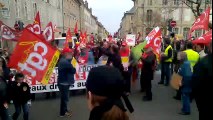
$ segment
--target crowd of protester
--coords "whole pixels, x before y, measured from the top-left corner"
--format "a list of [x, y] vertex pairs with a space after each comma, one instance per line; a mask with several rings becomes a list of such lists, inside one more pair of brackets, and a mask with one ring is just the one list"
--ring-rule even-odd
[[[143, 101], [152, 101], [152, 81], [154, 78], [154, 74], [158, 65], [156, 56], [151, 46], [144, 47], [141, 57], [137, 64], [142, 63], [140, 67], [137, 65], [133, 64], [133, 59], [131, 49], [125, 41], [111, 42], [104, 40], [97, 43], [92, 47], [90, 47], [80, 45], [80, 50], [76, 49], [72, 50], [69, 48], [62, 50], [62, 54], [57, 65], [59, 70], [58, 83], [61, 98], [60, 117], [73, 115], [67, 108], [69, 96], [69, 88], [74, 82], [75, 68], [70, 64], [73, 57], [81, 64], [82, 59], [85, 60], [91, 64], [97, 64], [100, 58], [108, 57], [108, 59], [105, 67], [99, 67], [92, 69], [89, 74], [86, 87], [88, 91], [88, 100], [90, 100], [91, 120], [103, 117], [104, 116], [111, 120], [119, 116], [116, 115], [121, 114], [124, 119], [121, 120], [128, 120], [128, 115], [126, 115], [124, 106], [120, 99], [121, 96], [124, 97], [124, 101], [127, 102], [127, 107], [132, 113], [134, 110], [127, 98], [131, 93], [131, 80], [135, 74], [133, 69], [138, 69], [140, 77], [139, 76], [140, 82], [141, 92], [145, 92], [145, 96], [143, 96]], [[192, 41], [176, 40], [172, 35], [169, 37], [164, 37], [162, 44], [163, 46], [160, 60], [161, 72], [161, 78], [158, 84], [168, 86], [170, 82], [172, 74], [175, 73], [179, 74], [183, 78], [179, 89], [174, 97], [177, 100], [182, 100], [182, 108], [180, 114], [183, 115], [191, 115], [190, 103], [194, 97], [199, 111], [200, 120], [202, 120], [208, 117], [208, 110], [211, 109], [209, 105], [212, 101], [209, 97], [211, 89], [212, 69], [212, 45], [196, 44], [192, 44]], [[24, 76], [22, 73], [11, 74], [10, 70], [7, 66], [7, 62], [9, 59], [9, 54], [5, 51], [1, 49], [0, 66], [0, 115], [3, 120], [9, 120], [8, 109], [8, 103], [14, 102], [15, 112], [12, 116], [13, 120], [17, 120], [23, 108], [23, 116], [24, 120], [29, 120], [29, 102], [31, 99], [35, 99], [35, 94], [30, 94], [30, 87], [27, 83], [23, 82]], [[126, 67], [122, 63], [122, 57], [129, 57], [129, 63]], [[106, 86], [113, 89], [118, 93], [108, 92], [105, 91], [111, 91], [105, 87], [99, 87], [101, 86]], [[99, 83], [96, 78], [104, 80], [103, 83]], [[50, 97], [50, 93], [46, 93], [48, 99]], [[15, 81], [10, 80], [14, 75]], [[53, 96], [57, 96], [55, 92], [52, 92]], [[98, 107], [93, 105], [97, 104], [102, 104]], [[112, 113], [114, 109], [119, 113]], [[116, 72], [118, 72], [118, 75], [113, 76]], [[117, 82], [121, 82], [122, 79], [122, 84], [117, 84]], [[122, 88], [115, 87], [114, 84]], [[114, 79], [116, 80], [114, 82], [110, 81]], [[111, 79], [109, 79], [109, 75], [111, 75]], [[99, 117], [95, 115], [99, 113]], [[110, 114], [112, 114], [112, 118], [110, 118]], [[109, 109], [107, 105], [111, 106]], [[73, 71], [68, 73], [67, 71]]]

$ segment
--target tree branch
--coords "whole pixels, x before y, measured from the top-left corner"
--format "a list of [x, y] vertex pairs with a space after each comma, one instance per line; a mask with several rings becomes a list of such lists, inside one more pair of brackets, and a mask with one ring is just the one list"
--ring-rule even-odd
[[201, 4], [201, 0], [197, 0], [198, 3], [196, 8], [197, 10], [197, 16], [200, 16], [201, 15], [200, 10]]
[[[191, 9], [193, 13], [196, 18], [200, 15], [197, 14], [200, 14], [200, 10], [199, 10], [201, 5], [201, 1], [199, 0], [198, 0], [195, 2], [191, 0], [182, 0], [183, 3]], [[196, 7], [196, 9], [194, 9], [194, 4], [198, 5]], [[190, 6], [187, 2], [187, 1], [191, 3]]]
[[[186, 1], [187, 1], [194, 4], [198, 4], [198, 2], [199, 0], [196, 1], [196, 2], [192, 0], [185, 0]], [[183, 0], [183, 1], [184, 1], [184, 0]]]

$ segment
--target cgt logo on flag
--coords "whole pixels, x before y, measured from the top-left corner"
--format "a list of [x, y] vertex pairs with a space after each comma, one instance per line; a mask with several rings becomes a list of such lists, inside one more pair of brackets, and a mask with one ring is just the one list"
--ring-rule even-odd
[[30, 24], [25, 28], [29, 29], [29, 30], [37, 35], [40, 35], [41, 33], [41, 29], [39, 25], [40, 24], [36, 24], [32, 25]]
[[157, 57], [157, 58], [159, 62], [160, 57], [161, 45], [162, 39], [162, 35], [159, 27], [157, 27], [151, 31], [150, 34], [148, 34], [147, 38], [146, 36], [147, 45], [153, 48], [153, 50]]
[[50, 41], [54, 40], [54, 35], [53, 31], [52, 22], [49, 22], [45, 29], [43, 33], [44, 39], [45, 37], [46, 41], [50, 42]]
[[58, 60], [60, 53], [59, 51], [53, 48], [44, 40], [43, 40], [36, 35], [30, 32], [29, 30], [25, 29], [23, 32], [23, 34], [18, 42], [14, 51], [8, 64], [10, 66], [8, 67], [14, 68], [18, 70], [31, 77], [33, 82], [36, 81], [40, 82], [43, 84], [47, 84]]
[[0, 22], [0, 33], [2, 37], [2, 40], [9, 40], [18, 41], [18, 38], [19, 40], [21, 33], [22, 35], [22, 31], [18, 31], [14, 30], [8, 26], [6, 25], [1, 21]]
[[6, 25], [2, 25], [1, 28], [2, 34], [2, 38], [8, 40], [15, 39], [15, 35], [13, 33]]
[[209, 29], [208, 24], [209, 24], [210, 10], [210, 6], [208, 9], [199, 16], [193, 24], [193, 25], [190, 30], [189, 33], [188, 38], [191, 38], [191, 33], [196, 30], [201, 29], [208, 30]]
[[195, 40], [191, 41], [195, 44], [199, 44], [197, 43], [206, 44], [207, 45], [211, 43], [212, 39], [212, 30], [208, 31], [207, 33], [200, 37]]

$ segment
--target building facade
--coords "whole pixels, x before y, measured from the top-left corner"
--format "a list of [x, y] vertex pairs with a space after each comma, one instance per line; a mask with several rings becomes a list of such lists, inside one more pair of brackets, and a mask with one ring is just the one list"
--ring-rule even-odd
[[88, 34], [94, 33], [95, 35], [98, 31], [98, 28], [97, 19], [92, 13], [92, 8], [89, 8], [88, 2], [86, 1], [85, 1], [83, 6], [82, 9], [82, 17], [81, 24], [82, 24], [81, 28], [83, 31], [87, 31]]
[[[61, 31], [62, 29], [63, 24], [62, 13], [62, 4], [61, 0], [0, 0], [0, 2], [3, 6], [4, 7], [0, 8], [0, 20], [4, 22], [7, 25], [13, 29], [16, 21], [20, 21], [23, 22], [24, 26], [31, 24], [34, 22], [34, 18], [38, 10], [40, 13], [40, 14], [42, 30], [45, 28], [49, 21], [52, 21], [53, 25], [59, 26], [58, 27]], [[4, 41], [3, 43], [5, 47], [10, 45], [11, 46], [12, 45], [13, 47], [9, 47], [10, 49], [14, 48], [15, 44], [14, 42], [8, 41]]]
[[[133, 33], [136, 34], [140, 32], [142, 35], [142, 39], [154, 28], [158, 26], [162, 28], [162, 31], [163, 35], [169, 35], [168, 26], [170, 20], [173, 20], [177, 22], [177, 26], [171, 30], [177, 34], [182, 35], [184, 39], [186, 39], [191, 26], [195, 20], [194, 14], [193, 13], [189, 7], [184, 4], [181, 0], [132, 0], [134, 3], [134, 7], [133, 5], [134, 10], [133, 19]], [[201, 35], [203, 31], [199, 30], [194, 32], [194, 36], [196, 37]], [[201, 11], [205, 10], [206, 5], [202, 2]], [[212, 5], [212, 1], [210, 0], [208, 4], [211, 6]], [[125, 22], [123, 21], [123, 19], [121, 23]], [[210, 21], [212, 21], [211, 18]]]
[[[34, 18], [39, 10], [40, 14], [41, 23], [42, 31], [50, 21], [54, 24], [52, 25], [57, 27], [57, 28], [60, 32], [55, 32], [55, 37], [61, 37], [62, 33], [66, 33], [67, 29], [71, 27], [71, 32], [73, 32], [75, 27], [76, 22], [78, 21], [78, 27], [79, 31], [84, 31], [86, 30], [88, 34], [95, 33], [93, 34], [98, 34], [98, 18], [93, 15], [92, 12], [92, 8], [88, 8], [88, 3], [87, 1], [79, 0], [0, 0], [0, 20], [7, 25], [12, 28], [14, 28], [15, 22], [20, 21], [24, 23], [23, 27], [34, 22]], [[8, 41], [4, 41], [2, 46], [7, 46], [12, 45], [14, 46], [9, 48], [13, 49], [15, 45], [15, 42]], [[106, 29], [101, 25], [102, 29]]]
[[119, 34], [120, 32], [120, 37], [123, 38], [125, 38], [127, 34], [132, 34], [133, 32], [133, 22], [134, 18], [133, 20], [134, 12], [134, 7], [129, 11], [126, 12], [126, 14], [125, 12], [123, 17], [122, 20], [120, 27], [120, 31]]
[[78, 28], [80, 28], [81, 24], [81, 14], [80, 16], [81, 12], [81, 7], [83, 4], [83, 0], [63, 0], [63, 7], [64, 5], [63, 9], [64, 15], [63, 17], [64, 21], [64, 32], [67, 31], [68, 28], [70, 28], [73, 33], [75, 26], [76, 22], [78, 22]]

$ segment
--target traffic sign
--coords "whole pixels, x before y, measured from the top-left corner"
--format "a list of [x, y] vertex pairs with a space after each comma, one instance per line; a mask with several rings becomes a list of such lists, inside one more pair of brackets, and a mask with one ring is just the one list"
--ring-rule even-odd
[[171, 21], [170, 25], [171, 27], [175, 27], [177, 25], [176, 21]]

